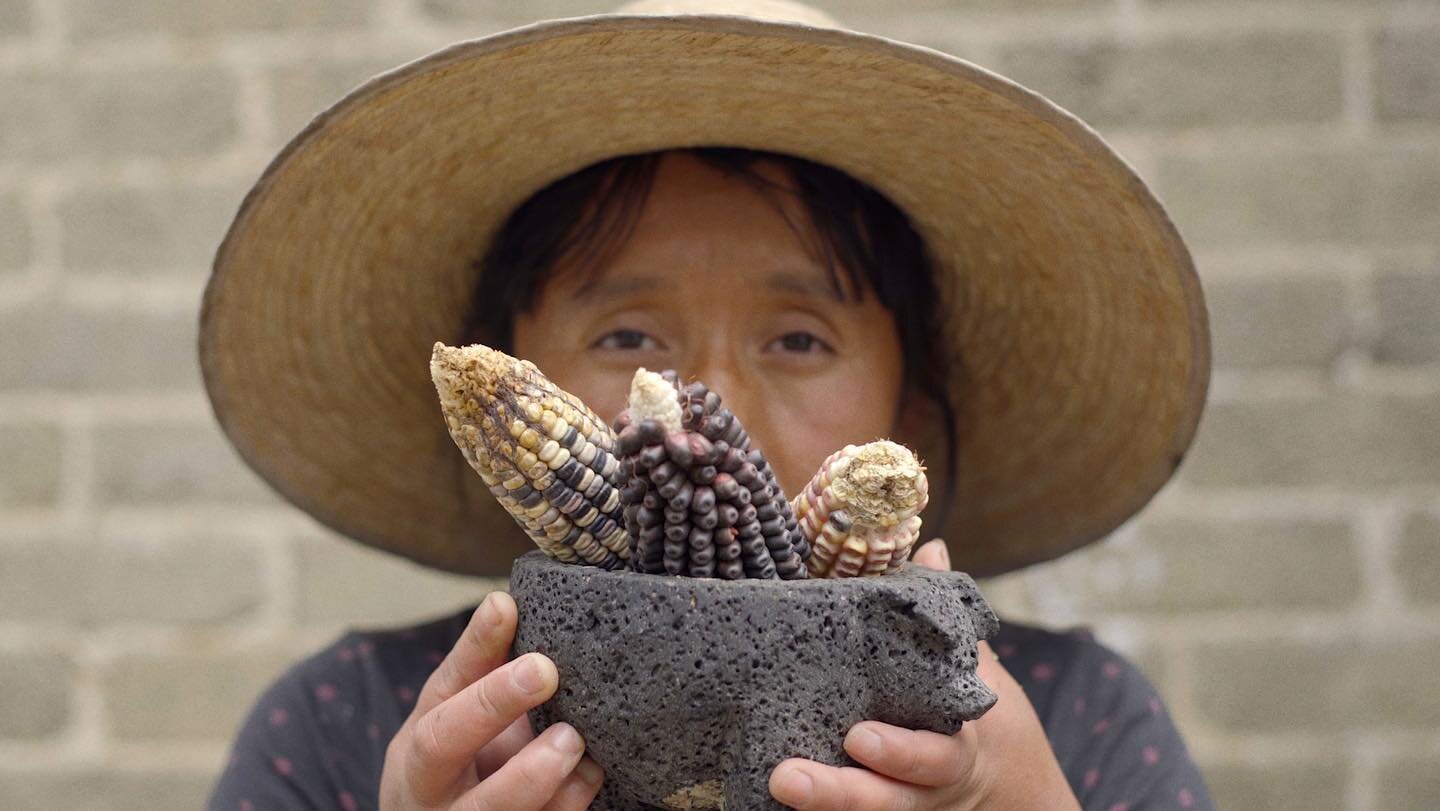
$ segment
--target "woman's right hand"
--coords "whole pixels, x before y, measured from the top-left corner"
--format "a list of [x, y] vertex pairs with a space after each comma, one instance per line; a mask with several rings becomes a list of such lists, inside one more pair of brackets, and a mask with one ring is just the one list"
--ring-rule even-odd
[[477, 610], [459, 641], [427, 680], [409, 717], [388, 745], [380, 784], [380, 805], [383, 811], [410, 811], [414, 809], [462, 809], [466, 811], [579, 811], [587, 807], [599, 790], [603, 776], [599, 766], [583, 754], [584, 742], [569, 724], [557, 723], [533, 737], [526, 712], [552, 697], [559, 683], [555, 665], [539, 652], [506, 661], [515, 634], [517, 611], [513, 598], [502, 592], [491, 592]]

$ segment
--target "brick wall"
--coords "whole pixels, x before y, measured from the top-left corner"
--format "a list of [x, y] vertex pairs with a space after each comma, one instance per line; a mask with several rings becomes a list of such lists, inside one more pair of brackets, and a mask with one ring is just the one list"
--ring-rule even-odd
[[[1135, 521], [1089, 551], [985, 584], [1002, 613], [1055, 625], [1088, 624], [1143, 665], [1161, 687], [1225, 808], [1420, 808], [1440, 790], [1440, 338], [1440, 3], [1180, 0], [922, 0], [820, 2], [851, 26], [953, 52], [1032, 85], [1092, 123], [1156, 186], [1195, 251], [1213, 309], [1217, 372], [1198, 442], [1178, 479]], [[607, 2], [449, 0], [0, 0], [0, 697], [0, 808], [196, 808], [250, 699], [286, 664], [349, 625], [409, 621], [473, 601], [496, 584], [436, 575], [340, 541], [267, 491], [218, 435], [199, 384], [193, 348], [197, 304], [211, 254], [241, 196], [276, 149], [316, 111], [370, 74], [456, 40], [546, 17], [607, 11]]]

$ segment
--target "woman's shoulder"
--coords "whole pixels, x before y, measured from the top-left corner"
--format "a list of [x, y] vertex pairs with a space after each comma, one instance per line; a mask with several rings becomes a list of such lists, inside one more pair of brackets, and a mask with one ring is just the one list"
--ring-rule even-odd
[[1048, 729], [1072, 728], [1085, 721], [1102, 729], [1120, 718], [1157, 712], [1160, 704], [1158, 693], [1146, 675], [1122, 654], [1098, 641], [1090, 630], [1084, 627], [1055, 630], [1001, 620], [999, 631], [989, 642], [1003, 665], [1021, 685]]
[[1120, 653], [1099, 642], [1087, 628], [1058, 631], [1003, 621], [991, 644], [1006, 669], [1020, 683], [1038, 715], [1061, 767], [1084, 808], [1210, 808], [1205, 784], [1155, 687], [1141, 670]]
[[474, 610], [472, 606], [457, 613], [405, 627], [350, 631], [288, 668], [257, 698], [232, 746], [231, 756], [212, 794], [210, 808], [284, 808], [349, 806], [372, 807], [387, 744], [408, 716], [423, 684], [462, 632]]

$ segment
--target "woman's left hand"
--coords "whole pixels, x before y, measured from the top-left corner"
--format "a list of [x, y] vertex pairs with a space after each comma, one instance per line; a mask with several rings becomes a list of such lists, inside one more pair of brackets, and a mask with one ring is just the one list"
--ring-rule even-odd
[[[924, 809], [1080, 809], [1056, 760], [1035, 711], [1020, 686], [1002, 666], [984, 641], [979, 643], [979, 677], [999, 696], [995, 706], [977, 721], [967, 723], [952, 737], [924, 730], [910, 730], [869, 720], [852, 726], [843, 743], [847, 753], [866, 768], [834, 767], [803, 759], [787, 759], [773, 770], [768, 787], [778, 801], [802, 811], [920, 811]], [[943, 542], [936, 538], [916, 553], [914, 562], [947, 571], [951, 564]]]

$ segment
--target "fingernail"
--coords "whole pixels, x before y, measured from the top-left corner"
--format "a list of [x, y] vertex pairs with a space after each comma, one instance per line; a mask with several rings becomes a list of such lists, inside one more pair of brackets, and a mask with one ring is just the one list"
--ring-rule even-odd
[[584, 743], [581, 737], [575, 729], [567, 724], [557, 724], [555, 727], [556, 731], [551, 738], [551, 745], [558, 751], [568, 754], [577, 754], [583, 751]]
[[603, 769], [593, 760], [587, 757], [581, 760], [577, 767], [577, 771], [584, 782], [594, 785], [600, 783], [603, 778]]
[[500, 613], [494, 604], [494, 594], [492, 592], [485, 597], [480, 606], [478, 612], [481, 623], [485, 626], [491, 628], [499, 625], [501, 620]]
[[534, 693], [540, 691], [544, 685], [544, 680], [541, 667], [537, 655], [527, 654], [518, 660], [512, 671], [512, 681], [518, 688], [527, 693]]
[[947, 546], [943, 540], [938, 539], [936, 541], [939, 545], [939, 556], [945, 568], [950, 570], [951, 566], [951, 561]]
[[808, 804], [813, 797], [814, 787], [812, 778], [798, 768], [790, 768], [777, 782], [777, 788], [781, 796], [776, 798], [786, 803], [798, 806]]
[[851, 729], [848, 738], [846, 748], [854, 754], [867, 759], [874, 759], [879, 757], [883, 748], [883, 740], [875, 731], [863, 726], [858, 726]]

